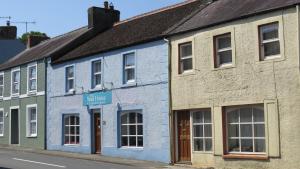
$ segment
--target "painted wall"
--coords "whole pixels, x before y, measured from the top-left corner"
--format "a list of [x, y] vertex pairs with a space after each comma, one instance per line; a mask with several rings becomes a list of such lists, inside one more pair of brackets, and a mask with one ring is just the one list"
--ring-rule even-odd
[[[20, 65], [20, 95], [17, 97], [11, 97], [11, 69], [5, 70], [4, 73], [4, 96], [2, 100], [0, 100], [0, 109], [4, 109], [4, 114], [6, 114], [4, 122], [4, 136], [0, 138], [0, 144], [10, 144], [10, 107], [14, 107], [19, 106], [19, 114], [20, 136], [20, 146], [33, 148], [44, 149], [45, 145], [45, 89], [45, 65], [43, 60], [37, 61], [37, 93], [32, 95], [27, 95], [27, 65]], [[31, 105], [33, 104], [37, 104], [37, 124], [38, 126], [37, 137], [33, 137], [31, 138], [26, 136], [26, 110], [27, 105]]]
[[[58, 65], [48, 66], [48, 77], [47, 82], [49, 87], [47, 93], [49, 93], [48, 98], [47, 123], [47, 149], [52, 150], [59, 150], [86, 153], [91, 153], [92, 149], [91, 144], [91, 117], [89, 109], [83, 105], [82, 94], [91, 90], [91, 62], [96, 59], [103, 59], [103, 80], [105, 88], [112, 89], [112, 104], [103, 106], [93, 107], [102, 109], [102, 154], [110, 156], [122, 157], [165, 162], [166, 163], [170, 162], [169, 143], [169, 128], [168, 115], [169, 111], [168, 96], [168, 45], [163, 40], [126, 48], [73, 61]], [[119, 146], [119, 127], [118, 120], [120, 112], [127, 110], [142, 110], [143, 118], [144, 148], [123, 148]], [[63, 114], [75, 113], [80, 114], [80, 121], [81, 125], [80, 130], [80, 146], [63, 146], [62, 130], [62, 120]], [[136, 85], [132, 86], [123, 85], [123, 54], [129, 52], [136, 52]], [[76, 94], [65, 96], [65, 66], [75, 64], [75, 74]]]
[[[172, 38], [172, 100], [174, 110], [206, 108], [211, 108], [213, 117], [213, 146], [214, 152], [205, 154], [200, 152], [192, 152], [192, 163], [196, 166], [208, 166], [218, 168], [228, 168], [237, 169], [241, 168], [250, 169], [262, 168], [267, 169], [294, 168], [299, 168], [300, 163], [299, 159], [300, 155], [300, 134], [299, 130], [300, 126], [300, 107], [299, 50], [299, 15], [295, 8], [288, 9], [233, 22], [175, 37]], [[268, 160], [247, 160], [233, 159], [227, 160], [222, 158], [223, 152], [222, 115], [222, 106], [252, 104], [255, 103], [264, 103], [267, 129], [266, 130], [266, 141]], [[258, 29], [258, 25], [274, 22], [279, 21], [279, 34], [281, 46], [281, 58], [267, 61], [259, 61]], [[233, 39], [233, 57], [234, 62], [232, 67], [224, 69], [215, 69], [213, 65], [213, 35], [231, 32]], [[193, 54], [194, 68], [192, 73], [179, 75], [177, 71], [178, 69], [178, 44], [192, 40], [193, 46]], [[279, 126], [279, 130], [275, 129]]]

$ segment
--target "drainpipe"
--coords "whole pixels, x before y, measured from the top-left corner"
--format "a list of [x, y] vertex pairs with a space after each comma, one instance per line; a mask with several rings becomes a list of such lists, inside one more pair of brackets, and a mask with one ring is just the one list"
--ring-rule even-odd
[[44, 59], [44, 66], [45, 72], [44, 70], [45, 76], [44, 74], [45, 80], [44, 90], [45, 94], [44, 95], [45, 98], [44, 111], [45, 109], [44, 114], [44, 148], [46, 151], [47, 147], [47, 110], [48, 112], [47, 99], [48, 95], [47, 92], [47, 82], [48, 84], [47, 76], [48, 60], [46, 56]]
[[172, 98], [171, 81], [171, 74], [172, 70], [171, 65], [171, 55], [172, 51], [171, 44], [169, 40], [169, 39], [164, 38], [164, 41], [168, 43], [168, 81], [169, 105], [169, 126], [170, 150], [170, 164], [174, 164], [175, 160], [173, 154], [174, 156], [174, 144], [173, 139], [174, 141], [173, 130], [174, 130], [173, 127], [174, 126], [173, 123], [174, 123], [173, 119], [172, 102]]

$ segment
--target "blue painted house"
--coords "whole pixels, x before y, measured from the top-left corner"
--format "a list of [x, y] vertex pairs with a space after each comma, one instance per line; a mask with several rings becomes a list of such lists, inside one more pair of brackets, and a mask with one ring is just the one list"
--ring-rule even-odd
[[170, 163], [169, 106], [169, 70], [168, 66], [169, 60], [169, 43], [164, 38], [164, 32], [177, 24], [200, 7], [201, 2], [196, 0], [186, 2], [141, 15], [122, 21], [114, 23], [112, 27], [101, 32], [85, 43], [64, 55], [49, 60], [50, 64], [47, 69], [47, 99], [48, 103], [47, 112], [47, 149], [86, 153], [100, 153], [104, 155]]

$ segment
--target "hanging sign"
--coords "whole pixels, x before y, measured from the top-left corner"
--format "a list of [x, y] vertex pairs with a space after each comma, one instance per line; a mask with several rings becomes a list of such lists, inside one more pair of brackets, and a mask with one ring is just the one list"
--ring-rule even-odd
[[86, 106], [91, 106], [102, 105], [111, 104], [112, 102], [112, 92], [110, 91], [106, 91], [104, 92], [87, 93], [86, 92], [83, 96], [83, 105]]

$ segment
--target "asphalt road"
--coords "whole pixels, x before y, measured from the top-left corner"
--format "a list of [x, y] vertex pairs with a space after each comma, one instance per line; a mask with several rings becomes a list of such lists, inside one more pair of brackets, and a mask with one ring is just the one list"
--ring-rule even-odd
[[0, 150], [0, 169], [139, 169], [136, 167], [132, 166], [115, 164], [99, 162], [94, 161], [84, 160], [69, 158], [44, 155], [18, 151]]

